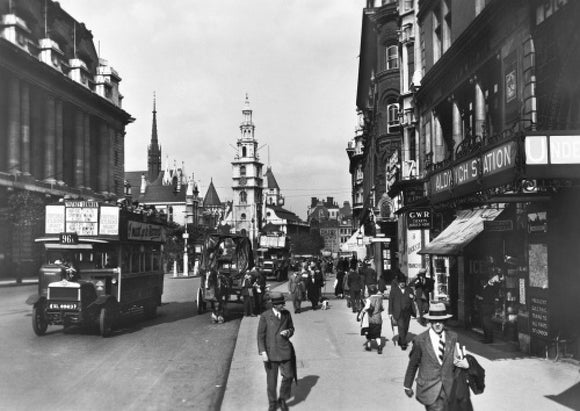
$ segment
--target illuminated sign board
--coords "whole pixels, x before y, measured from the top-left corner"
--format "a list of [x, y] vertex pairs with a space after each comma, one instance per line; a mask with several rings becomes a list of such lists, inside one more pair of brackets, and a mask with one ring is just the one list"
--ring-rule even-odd
[[529, 165], [568, 164], [580, 164], [580, 135], [552, 135], [550, 136], [526, 136], [525, 141], [525, 146], [526, 164]]

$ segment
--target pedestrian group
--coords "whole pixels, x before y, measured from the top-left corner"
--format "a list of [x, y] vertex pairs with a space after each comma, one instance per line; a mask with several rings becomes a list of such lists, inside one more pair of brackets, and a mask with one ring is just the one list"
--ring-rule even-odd
[[[378, 355], [382, 354], [386, 339], [382, 335], [384, 300], [388, 296], [388, 315], [392, 332], [392, 342], [404, 351], [412, 344], [403, 384], [404, 393], [409, 397], [414, 397], [429, 411], [473, 411], [469, 390], [477, 394], [483, 391], [485, 373], [474, 357], [466, 353], [465, 348], [459, 343], [457, 334], [447, 329], [447, 320], [451, 317], [444, 302], [431, 302], [434, 280], [426, 276], [427, 270], [423, 268], [411, 282], [401, 271], [386, 270], [379, 279], [371, 261], [357, 260], [354, 254], [352, 258], [339, 258], [335, 268], [334, 295], [336, 299], [345, 299], [347, 308], [356, 314], [356, 320], [360, 322], [361, 335], [365, 337], [363, 346], [365, 351], [371, 351], [376, 348]], [[295, 331], [291, 314], [285, 307], [284, 294], [270, 292], [268, 309], [260, 315], [258, 330], [258, 351], [263, 360], [267, 378], [267, 392], [270, 411], [288, 409], [287, 401], [291, 396], [292, 379], [298, 382], [296, 368], [296, 354], [290, 340]], [[288, 280], [288, 289], [295, 315], [303, 312], [302, 302], [309, 301], [313, 311], [323, 306], [322, 288], [325, 282], [325, 275], [333, 270], [331, 261], [304, 261], [294, 269]], [[428, 329], [410, 340], [408, 332], [412, 316], [423, 326]], [[279, 394], [277, 392], [278, 373], [282, 377]], [[248, 284], [256, 284], [255, 280], [248, 278]], [[490, 287], [496, 284], [490, 280]]]

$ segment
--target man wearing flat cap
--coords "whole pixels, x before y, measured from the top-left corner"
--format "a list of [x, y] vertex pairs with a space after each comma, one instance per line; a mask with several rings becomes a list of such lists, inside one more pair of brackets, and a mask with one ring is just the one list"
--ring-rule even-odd
[[411, 398], [415, 394], [412, 387], [416, 374], [416, 399], [425, 406], [427, 411], [448, 411], [452, 391], [455, 367], [467, 369], [469, 365], [464, 352], [464, 348], [459, 347], [457, 334], [445, 329], [446, 321], [453, 316], [448, 314], [446, 306], [442, 301], [430, 304], [429, 312], [423, 317], [430, 322], [430, 328], [414, 338], [407, 368], [404, 379], [404, 390], [407, 396]]
[[[267, 379], [267, 391], [270, 411], [275, 411], [278, 407], [283, 411], [288, 409], [286, 402], [291, 395], [292, 378], [296, 380], [296, 358], [293, 346], [290, 340], [294, 333], [294, 327], [291, 315], [284, 307], [285, 302], [283, 294], [274, 292], [270, 294], [272, 308], [265, 311], [260, 317], [257, 335], [258, 351], [264, 363]], [[277, 393], [278, 369], [282, 377], [279, 397]]]

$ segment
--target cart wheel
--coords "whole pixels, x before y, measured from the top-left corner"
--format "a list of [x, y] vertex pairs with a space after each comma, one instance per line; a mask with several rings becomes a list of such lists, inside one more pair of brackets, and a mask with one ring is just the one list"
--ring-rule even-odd
[[43, 306], [34, 306], [32, 316], [32, 323], [33, 329], [36, 335], [40, 336], [44, 335], [46, 331], [48, 326], [48, 322], [46, 316], [45, 310]]
[[197, 293], [196, 306], [198, 315], [199, 314], [203, 314], [206, 310], [206, 305], [204, 301], [203, 300], [203, 293], [201, 288], [198, 288]]
[[112, 321], [111, 312], [110, 308], [105, 306], [101, 309], [99, 317], [99, 329], [101, 337], [107, 337], [111, 335], [112, 329]]

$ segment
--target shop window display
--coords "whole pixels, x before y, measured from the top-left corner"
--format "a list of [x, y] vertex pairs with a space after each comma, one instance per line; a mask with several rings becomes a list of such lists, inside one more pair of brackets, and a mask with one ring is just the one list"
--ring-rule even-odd
[[449, 301], [449, 258], [445, 257], [436, 257], [433, 261], [434, 268], [435, 274], [434, 278], [435, 282], [434, 291], [434, 300], [441, 301]]

